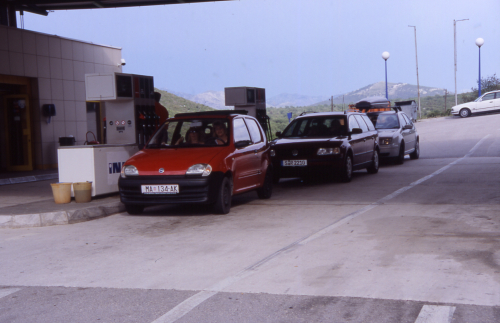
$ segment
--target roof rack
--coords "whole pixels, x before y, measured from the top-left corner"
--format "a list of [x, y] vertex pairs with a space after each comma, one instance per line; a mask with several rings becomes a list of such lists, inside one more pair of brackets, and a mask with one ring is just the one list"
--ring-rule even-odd
[[218, 115], [225, 115], [238, 114], [247, 115], [249, 111], [243, 110], [217, 110], [215, 111], [204, 111], [200, 112], [182, 113], [177, 114], [173, 117], [197, 116]]
[[299, 116], [300, 116], [311, 113], [319, 113], [315, 111], [306, 111], [302, 112]]

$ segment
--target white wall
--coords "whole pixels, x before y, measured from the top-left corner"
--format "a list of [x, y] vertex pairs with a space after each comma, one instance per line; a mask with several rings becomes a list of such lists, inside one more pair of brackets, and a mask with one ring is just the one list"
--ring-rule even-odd
[[[98, 73], [121, 72], [121, 48], [100, 45], [19, 29], [4, 26], [0, 26], [0, 74], [29, 77], [34, 79], [33, 86], [33, 105], [35, 129], [32, 139], [35, 146], [35, 165], [48, 165], [57, 163], [58, 137], [74, 135], [78, 144], [83, 144], [87, 130], [85, 96], [85, 73]], [[50, 103], [55, 104], [56, 108], [56, 115], [49, 124], [38, 115], [41, 105]]]

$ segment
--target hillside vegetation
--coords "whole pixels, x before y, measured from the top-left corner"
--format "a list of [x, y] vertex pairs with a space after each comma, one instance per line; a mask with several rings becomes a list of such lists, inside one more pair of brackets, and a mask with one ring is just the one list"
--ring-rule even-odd
[[169, 117], [173, 117], [179, 113], [193, 112], [208, 111], [212, 111], [216, 110], [205, 105], [194, 102], [175, 95], [166, 91], [160, 90], [155, 87], [155, 91], [161, 93], [160, 103], [167, 109], [169, 113]]

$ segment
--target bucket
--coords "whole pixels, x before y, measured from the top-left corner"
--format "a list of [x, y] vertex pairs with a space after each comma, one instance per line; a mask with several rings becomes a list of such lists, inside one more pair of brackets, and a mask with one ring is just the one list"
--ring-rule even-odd
[[76, 203], [86, 203], [91, 201], [91, 196], [92, 182], [86, 181], [88, 182], [77, 182], [73, 183], [73, 187], [74, 195]]
[[58, 204], [70, 203], [71, 201], [71, 184], [73, 183], [58, 182], [60, 183], [51, 183], [52, 190], [54, 198], [55, 203]]

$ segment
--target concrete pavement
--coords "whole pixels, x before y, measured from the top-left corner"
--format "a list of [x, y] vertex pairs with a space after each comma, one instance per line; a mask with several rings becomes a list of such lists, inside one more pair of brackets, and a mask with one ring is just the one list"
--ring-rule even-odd
[[17, 228], [36, 227], [56, 225], [76, 223], [95, 219], [124, 211], [124, 206], [120, 203], [118, 194], [113, 194], [101, 197], [93, 197], [91, 201], [87, 203], [76, 203], [74, 199], [69, 203], [65, 204], [55, 204], [50, 183], [58, 182], [58, 175], [56, 171], [38, 171], [19, 173], [6, 173], [0, 174], [0, 228]]

